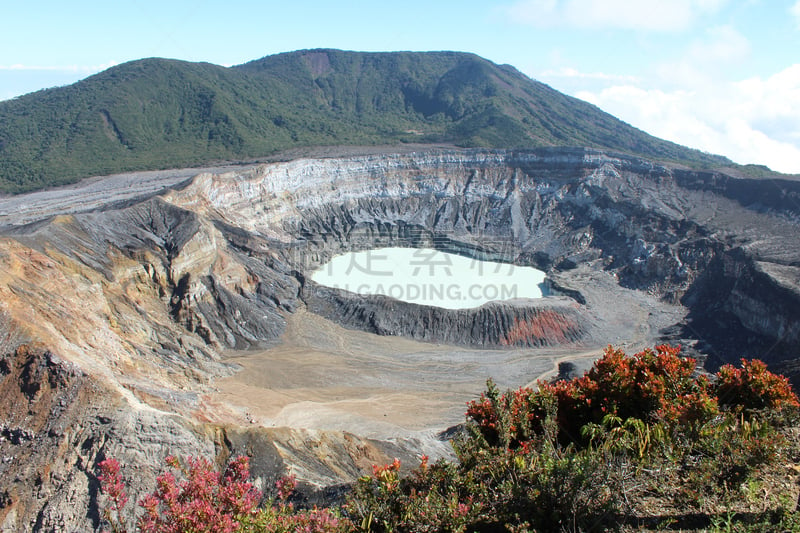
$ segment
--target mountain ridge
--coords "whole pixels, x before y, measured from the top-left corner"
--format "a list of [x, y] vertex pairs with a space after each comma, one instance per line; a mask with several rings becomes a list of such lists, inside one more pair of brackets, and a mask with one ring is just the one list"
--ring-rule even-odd
[[222, 161], [250, 160], [297, 147], [349, 145], [449, 144], [462, 147], [523, 148], [547, 146], [577, 146], [617, 151], [652, 159], [709, 169], [733, 166], [732, 161], [650, 136], [583, 101], [561, 93], [540, 82], [532, 80], [510, 65], [497, 65], [474, 54], [462, 52], [352, 52], [328, 49], [312, 49], [273, 55], [231, 67], [158, 58], [143, 59], [121, 64], [65, 87], [40, 91], [0, 103], [0, 192], [17, 193], [75, 182], [86, 177], [129, 171], [187, 167]]

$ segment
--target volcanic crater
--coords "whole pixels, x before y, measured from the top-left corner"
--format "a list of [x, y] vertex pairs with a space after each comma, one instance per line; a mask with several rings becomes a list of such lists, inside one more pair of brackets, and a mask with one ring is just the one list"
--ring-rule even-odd
[[[0, 466], [3, 479], [14, 479], [3, 524], [38, 523], [56, 528], [76, 523], [92, 509], [93, 464], [103, 455], [140, 465], [132, 491], [148, 488], [166, 453], [212, 455], [222, 462], [235, 452], [253, 455], [253, 472], [264, 486], [288, 470], [298, 474], [308, 493], [354, 479], [366, 466], [390, 457], [449, 453], [442, 432], [463, 420], [464, 403], [479, 393], [486, 378], [493, 377], [501, 387], [516, 387], [555, 373], [560, 362], [588, 363], [609, 343], [632, 350], [661, 342], [678, 343], [710, 368], [742, 356], [757, 356], [794, 377], [800, 336], [800, 249], [796, 238], [800, 217], [800, 183], [787, 180], [757, 180], [685, 168], [597, 150], [554, 148], [519, 151], [438, 149], [301, 158], [283, 162], [202, 170], [115, 176], [68, 188], [1, 199], [0, 332], [4, 350], [0, 399], [13, 414], [3, 430], [26, 438], [0, 442], [0, 451], [16, 459]], [[313, 282], [310, 275], [337, 254], [387, 247], [426, 248], [545, 271], [551, 293], [547, 298], [498, 301], [467, 309], [447, 309], [329, 288]], [[47, 388], [32, 390], [27, 384], [36, 373], [49, 375]], [[61, 387], [70, 395], [50, 395]]]

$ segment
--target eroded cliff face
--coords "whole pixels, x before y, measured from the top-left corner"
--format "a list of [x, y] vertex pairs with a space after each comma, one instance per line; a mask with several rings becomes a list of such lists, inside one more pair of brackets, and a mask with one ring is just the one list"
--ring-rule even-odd
[[86, 373], [77, 365], [41, 348], [23, 346], [2, 358], [0, 382], [0, 407], [4, 413], [0, 449], [3, 459], [0, 471], [3, 481], [2, 505], [0, 509], [0, 522], [4, 531], [40, 530], [45, 531], [91, 530], [99, 527], [97, 463], [106, 457], [115, 456], [136, 465], [137, 476], [130, 478], [133, 494], [141, 493], [154, 478], [156, 465], [176, 446], [214, 457], [214, 448], [210, 440], [202, 440], [184, 424], [140, 402], [130, 402], [99, 379]]
[[[646, 292], [673, 303], [683, 302], [700, 330], [706, 304], [696, 295], [714, 289], [713, 299], [727, 310], [738, 345], [749, 334], [790, 341], [776, 358], [794, 357], [796, 316], [785, 307], [796, 300], [793, 282], [797, 275], [798, 251], [791, 238], [797, 223], [800, 187], [796, 182], [761, 182], [662, 166], [641, 160], [586, 151], [561, 149], [530, 152], [441, 152], [342, 159], [302, 160], [261, 167], [249, 173], [199, 176], [191, 185], [164, 198], [174, 205], [215, 218], [229, 228], [242, 228], [266, 241], [260, 245], [271, 250], [289, 270], [304, 274], [339, 253], [382, 246], [431, 246], [446, 251], [545, 269], [564, 286], [562, 293], [580, 301], [580, 291], [572, 291], [571, 267], [590, 264], [614, 275], [620, 286]], [[405, 335], [439, 342], [498, 345], [508, 340], [508, 328], [484, 338], [485, 329], [471, 326], [475, 313], [454, 313], [408, 307], [376, 298], [368, 301], [322, 290], [297, 275], [305, 290], [303, 300], [323, 315], [375, 333]], [[584, 316], [585, 306], [570, 315], [552, 301], [546, 306], [563, 317], [570, 342], [593, 333], [584, 325], [603, 313], [593, 309], [594, 318]], [[521, 319], [514, 312], [485, 309], [479, 322], [490, 323], [489, 329]], [[720, 341], [683, 327], [686, 338], [705, 341], [705, 347]], [[737, 282], [743, 269], [761, 277], [757, 283]], [[529, 345], [549, 344], [548, 339], [529, 338]], [[402, 312], [380, 313], [378, 308], [402, 307]], [[769, 296], [759, 290], [763, 284], [773, 288]], [[724, 295], [727, 285], [742, 290]], [[424, 323], [441, 324], [442, 328], [426, 328]], [[716, 266], [736, 263], [737, 268]]]
[[[120, 205], [110, 193], [105, 206], [78, 213], [80, 198], [24, 206], [17, 224], [12, 212], [4, 214], [0, 250], [0, 338], [3, 349], [0, 390], [3, 418], [0, 511], [4, 526], [21, 530], [98, 527], [96, 464], [106, 456], [117, 457], [135, 468], [134, 494], [149, 487], [166, 454], [202, 454], [221, 462], [234, 453], [251, 453], [258, 482], [264, 487], [288, 469], [298, 473], [310, 490], [352, 480], [371, 464], [398, 456], [409, 458], [436, 445], [437, 426], [401, 439], [403, 427], [375, 422], [365, 407], [357, 429], [313, 427], [285, 414], [256, 416], [257, 403], [243, 405], [220, 393], [220, 380], [234, 378], [238, 369], [230, 350], [272, 349], [290, 343], [309, 316], [317, 329], [324, 319], [354, 330], [447, 345], [466, 358], [498, 360], [513, 352], [509, 370], [544, 354], [588, 353], [609, 343], [634, 347], [662, 340], [684, 342], [690, 351], [715, 354], [715, 364], [744, 355], [761, 356], [778, 368], [794, 369], [800, 338], [800, 272], [798, 184], [746, 180], [667, 167], [634, 158], [583, 150], [554, 149], [533, 151], [438, 151], [299, 160], [199, 175], [181, 189]], [[307, 279], [311, 271], [338, 253], [386, 246], [426, 247], [546, 270], [556, 296], [542, 300], [493, 303], [474, 310], [453, 310], [416, 306], [381, 297], [365, 298], [317, 286]], [[322, 329], [314, 342], [289, 351], [289, 357], [319, 357], [328, 335]], [[360, 347], [339, 338], [339, 352], [349, 358]], [[405, 352], [423, 360], [429, 355], [417, 345], [403, 345]], [[330, 406], [354, 401], [332, 388]], [[512, 386], [537, 376], [499, 376]], [[399, 357], [388, 344], [380, 344], [385, 360]], [[371, 388], [356, 400], [362, 403], [377, 394]], [[370, 384], [391, 380], [377, 375]]]
[[[128, 494], [134, 503], [154, 489], [156, 476], [166, 468], [165, 457], [172, 455], [207, 457], [223, 468], [230, 458], [241, 454], [251, 456], [251, 474], [257, 487], [269, 492], [279, 477], [291, 471], [300, 477], [302, 493], [311, 498], [321, 489], [353, 481], [366, 470], [395, 456], [411, 463], [413, 456], [407, 445], [372, 440], [346, 432], [287, 428], [267, 428], [239, 423], [234, 413], [224, 422], [212, 423], [201, 413], [179, 413], [190, 404], [202, 404], [193, 392], [171, 389], [171, 402], [164, 400], [166, 390], [127, 383], [123, 390], [42, 348], [25, 345], [0, 359], [0, 409], [4, 415], [0, 427], [0, 476], [3, 480], [0, 496], [0, 528], [4, 531], [89, 531], [101, 528], [98, 463], [111, 456], [125, 465], [124, 471]], [[127, 508], [127, 520], [133, 525], [136, 506]], [[224, 413], [216, 413], [218, 419], [225, 418]]]

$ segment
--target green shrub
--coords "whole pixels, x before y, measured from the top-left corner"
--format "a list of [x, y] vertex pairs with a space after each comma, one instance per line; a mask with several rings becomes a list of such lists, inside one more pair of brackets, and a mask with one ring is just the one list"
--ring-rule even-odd
[[[439, 460], [431, 465], [425, 456], [409, 476], [400, 475], [400, 461], [374, 467], [371, 475], [359, 478], [342, 509], [295, 510], [287, 501], [295, 482], [289, 477], [278, 483], [279, 500], [256, 509], [258, 494], [249, 482], [246, 459], [235, 460], [224, 474], [214, 473], [207, 461], [191, 459], [184, 468], [175, 459], [169, 462], [182, 473], [183, 482], [169, 472], [158, 477], [158, 489], [141, 502], [145, 512], [138, 523], [142, 531], [224, 531], [340, 533], [348, 531], [375, 532], [603, 531], [613, 529], [634, 530], [656, 519], [655, 529], [669, 523], [678, 528], [741, 531], [795, 530], [800, 518], [789, 498], [761, 499], [758, 512], [752, 512], [753, 493], [775, 481], [774, 469], [785, 474], [785, 465], [800, 462], [800, 444], [787, 436], [786, 424], [796, 424], [798, 401], [785, 379], [770, 373], [759, 361], [743, 362], [741, 370], [726, 366], [712, 379], [698, 373], [693, 360], [679, 357], [679, 349], [661, 345], [630, 356], [609, 347], [591, 370], [579, 378], [501, 393], [491, 380], [479, 399], [468, 404], [466, 431], [453, 442], [457, 462]], [[116, 531], [125, 531], [119, 517], [127, 499], [117, 462], [104, 461], [100, 478], [109, 505], [104, 516]]]

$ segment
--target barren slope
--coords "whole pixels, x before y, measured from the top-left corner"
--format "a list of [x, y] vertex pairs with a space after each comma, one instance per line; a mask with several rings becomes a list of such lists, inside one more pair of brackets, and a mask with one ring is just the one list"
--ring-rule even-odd
[[[648, 161], [590, 150], [545, 149], [537, 151], [434, 151], [304, 159], [199, 174], [181, 188], [156, 194], [158, 187], [185, 182], [184, 171], [141, 181], [118, 177], [86, 185], [96, 193], [88, 203], [84, 194], [24, 195], [0, 201], [0, 338], [3, 342], [0, 394], [3, 410], [0, 475], [6, 490], [0, 501], [0, 524], [18, 530], [98, 526], [96, 462], [112, 454], [129, 464], [135, 492], [150, 486], [166, 453], [209, 455], [222, 462], [232, 453], [249, 453], [263, 486], [288, 469], [297, 472], [309, 490], [352, 480], [371, 464], [397, 456], [410, 461], [418, 452], [448, 453], [437, 435], [462, 419], [464, 404], [492, 376], [503, 386], [519, 386], [553, 370], [566, 355], [587, 358], [609, 343], [635, 349], [658, 341], [683, 342], [688, 353], [709, 355], [708, 365], [745, 355], [763, 357], [777, 369], [792, 369], [800, 342], [799, 268], [797, 183], [749, 180], [658, 165]], [[487, 305], [475, 310], [442, 310], [323, 289], [307, 280], [308, 272], [339, 252], [394, 245], [425, 247], [545, 269], [558, 295], [547, 299]]]

